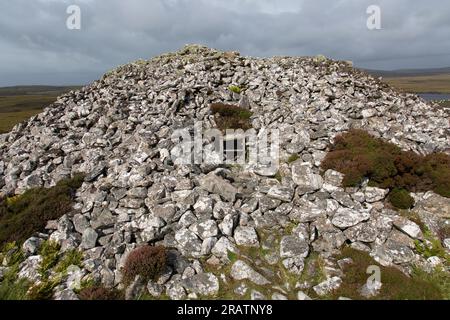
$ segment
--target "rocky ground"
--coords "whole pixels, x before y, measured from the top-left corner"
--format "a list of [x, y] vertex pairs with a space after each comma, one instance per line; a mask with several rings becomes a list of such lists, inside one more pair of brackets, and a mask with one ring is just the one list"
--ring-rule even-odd
[[[170, 264], [159, 280], [146, 283], [136, 281], [126, 290], [128, 298], [134, 298], [143, 292], [155, 298], [181, 299], [202, 297], [268, 299], [308, 299], [310, 294], [323, 298], [343, 284], [343, 260], [336, 257], [344, 245], [367, 252], [382, 266], [394, 266], [408, 275], [414, 265], [429, 270], [446, 262], [439, 257], [426, 258], [416, 250], [415, 240], [427, 241], [419, 225], [408, 217], [417, 216], [434, 234], [450, 220], [450, 200], [433, 193], [414, 194], [415, 206], [408, 214], [392, 210], [384, 201], [388, 191], [363, 185], [358, 188], [341, 188], [342, 174], [331, 170], [321, 174], [319, 166], [335, 136], [352, 128], [361, 128], [402, 148], [424, 154], [439, 151], [450, 152], [449, 108], [436, 108], [414, 95], [400, 94], [378, 80], [354, 69], [348, 63], [328, 60], [322, 57], [308, 58], [280, 57], [261, 59], [241, 56], [233, 52], [221, 52], [199, 46], [188, 46], [180, 51], [119, 67], [85, 88], [61, 96], [56, 103], [27, 122], [16, 126], [11, 132], [0, 136], [0, 195], [20, 194], [29, 188], [54, 185], [58, 181], [79, 172], [86, 173], [85, 181], [77, 193], [73, 212], [47, 224], [47, 230], [26, 241], [23, 247], [27, 259], [21, 264], [19, 275], [40, 282], [38, 249], [43, 240], [50, 239], [61, 244], [61, 252], [76, 248], [83, 252], [82, 268], [67, 276], [54, 290], [55, 299], [77, 299], [72, 285], [77, 280], [94, 279], [109, 287], [121, 287], [121, 272], [127, 253], [143, 243], [160, 244], [170, 248]], [[276, 128], [281, 130], [281, 166], [276, 174], [233, 166], [173, 165], [170, 157], [178, 149], [170, 137], [174, 130], [192, 125], [195, 120], [202, 120], [205, 128], [217, 127], [208, 106], [216, 102], [237, 104], [252, 111], [251, 123], [254, 129]], [[321, 268], [308, 277], [308, 262], [320, 259]], [[442, 239], [442, 244], [450, 249], [450, 239]], [[239, 93], [228, 90], [232, 85], [240, 88]], [[369, 297], [377, 292], [365, 292]]]

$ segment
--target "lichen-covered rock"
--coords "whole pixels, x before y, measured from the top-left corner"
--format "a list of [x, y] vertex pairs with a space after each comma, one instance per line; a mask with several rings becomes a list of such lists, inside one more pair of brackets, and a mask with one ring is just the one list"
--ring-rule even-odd
[[81, 246], [84, 250], [91, 249], [95, 247], [97, 242], [98, 236], [97, 232], [94, 229], [90, 228], [86, 228], [83, 233], [82, 235], [82, 239]]
[[188, 292], [195, 293], [201, 296], [214, 296], [218, 293], [219, 289], [219, 283], [218, 279], [214, 274], [210, 273], [201, 273], [183, 280], [182, 283], [183, 286]]
[[233, 279], [238, 280], [249, 280], [255, 284], [258, 285], [265, 285], [270, 284], [270, 281], [253, 269], [246, 263], [244, 261], [238, 260], [233, 265], [231, 269], [231, 273], [230, 274]]
[[339, 288], [342, 283], [342, 279], [338, 277], [332, 277], [317, 285], [313, 287], [314, 292], [315, 291], [317, 295], [322, 296], [323, 296]]
[[364, 191], [365, 199], [367, 202], [371, 203], [383, 200], [389, 192], [389, 190], [372, 187], [366, 187]]
[[367, 212], [354, 210], [347, 208], [339, 208], [333, 217], [332, 220], [333, 225], [339, 228], [343, 229], [351, 227], [356, 225], [361, 222], [368, 220], [370, 218], [370, 214]]
[[244, 227], [238, 226], [240, 227], [237, 227], [234, 233], [234, 238], [236, 242], [236, 244], [242, 246], [259, 247], [259, 243], [258, 236], [255, 229], [251, 227]]
[[292, 178], [294, 182], [297, 186], [297, 192], [302, 194], [312, 192], [318, 190], [322, 187], [323, 183], [323, 179], [320, 175], [316, 174], [312, 171], [310, 163], [295, 163], [292, 167]]
[[202, 247], [202, 242], [199, 238], [193, 231], [186, 229], [179, 229], [175, 234], [175, 239], [179, 246], [180, 251], [184, 253], [185, 255], [190, 256], [196, 257], [201, 255]]
[[294, 194], [294, 192], [293, 188], [286, 186], [280, 186], [276, 185], [278, 186], [274, 186], [268, 191], [267, 195], [272, 198], [286, 202], [290, 202], [291, 201]]
[[33, 283], [37, 282], [41, 279], [41, 275], [39, 271], [39, 269], [43, 259], [41, 255], [34, 255], [36, 256], [31, 256], [26, 259], [20, 264], [19, 268], [20, 270], [18, 274], [18, 279], [23, 278], [27, 279]]
[[394, 226], [409, 236], [414, 239], [423, 239], [423, 235], [421, 230], [419, 226], [415, 223], [411, 221], [406, 218], [399, 216], [395, 218], [393, 222]]

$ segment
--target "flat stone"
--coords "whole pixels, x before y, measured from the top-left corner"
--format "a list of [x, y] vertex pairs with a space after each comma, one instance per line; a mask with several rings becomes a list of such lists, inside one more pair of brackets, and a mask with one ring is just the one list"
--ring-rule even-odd
[[195, 293], [201, 296], [214, 296], [218, 294], [219, 290], [219, 283], [218, 279], [214, 274], [210, 273], [200, 273], [188, 278], [183, 280], [182, 284], [188, 292]]
[[307, 258], [309, 251], [309, 246], [308, 242], [295, 236], [284, 236], [280, 242], [280, 257], [285, 258], [298, 257]]
[[93, 229], [92, 228], [88, 228], [86, 229], [85, 229], [82, 235], [82, 239], [81, 246], [85, 250], [94, 248], [96, 245], [97, 240], [98, 236], [97, 232]]
[[417, 239], [422, 240], [423, 238], [423, 234], [419, 226], [415, 223], [411, 221], [404, 217], [398, 216], [393, 221], [394, 226], [406, 234], [410, 237], [414, 239]]
[[217, 236], [219, 233], [219, 229], [218, 229], [216, 221], [212, 220], [208, 220], [200, 223], [196, 223], [190, 226], [189, 229], [190, 230], [196, 234], [199, 238], [204, 239]]
[[368, 220], [370, 217], [370, 213], [366, 212], [358, 211], [347, 208], [339, 208], [333, 217], [331, 222], [335, 226], [342, 229], [348, 228], [356, 225], [361, 222]]
[[326, 295], [339, 288], [342, 283], [342, 279], [338, 277], [332, 277], [317, 285], [313, 287], [313, 289], [316, 293], [317, 295], [322, 296]]
[[409, 263], [414, 259], [415, 255], [413, 251], [408, 244], [407, 244], [390, 239], [388, 239], [385, 243], [376, 250], [376, 256], [387, 262], [387, 266], [389, 263], [400, 264]]
[[228, 253], [231, 252], [235, 253], [239, 252], [235, 244], [230, 241], [227, 237], [221, 237], [214, 246], [212, 250], [211, 251], [214, 255], [222, 260], [227, 261], [229, 261], [228, 257]]
[[276, 186], [271, 187], [266, 195], [274, 199], [280, 200], [284, 202], [289, 202], [293, 199], [294, 191], [291, 187], [285, 186], [276, 185]]
[[78, 233], [82, 234], [86, 228], [90, 227], [90, 225], [87, 219], [84, 215], [80, 214], [76, 214], [73, 218], [72, 221], [75, 229]]
[[365, 201], [371, 203], [372, 203], [383, 200], [389, 192], [389, 190], [385, 189], [378, 188], [374, 187], [366, 187], [364, 192], [365, 196]]
[[180, 191], [175, 191], [171, 193], [171, 197], [172, 201], [176, 202], [176, 203], [190, 206], [194, 205], [196, 201], [198, 196], [196, 192], [192, 190], [182, 190]]
[[116, 219], [108, 209], [102, 209], [97, 211], [97, 212], [92, 214], [93, 216], [90, 222], [91, 225], [93, 229], [97, 230], [98, 229], [104, 229], [110, 227], [114, 225], [116, 221]]
[[376, 224], [373, 222], [369, 222], [365, 223], [360, 223], [355, 226], [349, 228], [344, 231], [344, 236], [345, 234], [346, 238], [353, 242], [361, 241], [362, 242], [366, 243], [370, 243], [375, 241], [378, 235], [378, 230]]
[[443, 219], [450, 219], [450, 198], [446, 198], [432, 192], [428, 192], [424, 197], [425, 199], [419, 201], [416, 205], [415, 210], [420, 211], [425, 211]]
[[297, 294], [297, 299], [300, 300], [312, 300], [309, 296], [302, 291], [299, 291]]
[[155, 216], [161, 218], [168, 223], [172, 221], [175, 216], [176, 212], [176, 208], [174, 204], [170, 203], [168, 204], [160, 205], [156, 205], [150, 209], [151, 213]]
[[233, 265], [231, 269], [231, 273], [230, 274], [233, 279], [238, 280], [249, 280], [255, 284], [258, 285], [265, 285], [270, 284], [270, 281], [250, 267], [248, 264], [240, 260], [237, 260]]

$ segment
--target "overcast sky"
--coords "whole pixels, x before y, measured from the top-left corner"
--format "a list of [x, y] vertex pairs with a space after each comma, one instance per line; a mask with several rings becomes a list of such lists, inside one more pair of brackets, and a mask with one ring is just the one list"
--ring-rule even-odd
[[[446, 0], [225, 0], [9, 0], [0, 0], [0, 86], [26, 84], [82, 84], [94, 80], [111, 68], [140, 58], [148, 58], [161, 53], [176, 50], [188, 43], [198, 43], [225, 50], [236, 50], [245, 55], [259, 56], [288, 55], [298, 56], [323, 54], [336, 59], [353, 60], [356, 66], [377, 69], [450, 67], [450, 2]], [[81, 30], [69, 30], [66, 26], [67, 15], [66, 10], [70, 4], [77, 4], [81, 10]], [[378, 5], [381, 9], [381, 30], [369, 30], [366, 23], [369, 16], [366, 12], [369, 5]]]

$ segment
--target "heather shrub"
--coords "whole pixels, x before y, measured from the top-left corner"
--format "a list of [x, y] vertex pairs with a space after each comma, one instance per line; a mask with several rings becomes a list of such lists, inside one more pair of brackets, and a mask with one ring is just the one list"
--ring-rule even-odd
[[151, 280], [155, 280], [163, 271], [166, 265], [167, 255], [167, 251], [165, 247], [161, 246], [152, 246], [146, 245], [135, 249], [129, 253], [122, 271], [125, 284], [132, 282], [135, 278], [138, 275], [142, 276], [146, 281]]
[[83, 288], [78, 295], [80, 300], [121, 300], [122, 298], [121, 293], [117, 290], [113, 289], [109, 289], [102, 286], [93, 286], [91, 287]]
[[404, 189], [400, 189], [396, 188], [391, 191], [388, 197], [389, 202], [395, 207], [401, 209], [410, 209], [414, 204], [414, 200], [408, 192]]
[[336, 137], [334, 144], [330, 147], [330, 151], [321, 164], [323, 170], [333, 169], [345, 174], [343, 185], [347, 187], [358, 186], [367, 177], [370, 185], [393, 190], [397, 190], [389, 197], [402, 208], [406, 208], [411, 201], [401, 189], [411, 192], [425, 192], [431, 190], [445, 197], [450, 197], [450, 156], [443, 153], [437, 153], [423, 156], [410, 151], [403, 151], [397, 146], [382, 139], [374, 137], [362, 130], [355, 129]]
[[211, 111], [215, 116], [215, 120], [220, 130], [233, 129], [241, 129], [246, 130], [251, 128], [250, 119], [253, 113], [248, 110], [234, 105], [229, 105], [221, 103], [215, 103], [210, 106]]
[[55, 186], [51, 188], [36, 188], [28, 190], [22, 195], [4, 199], [0, 201], [0, 245], [10, 242], [14, 242], [21, 243], [31, 236], [35, 233], [43, 230], [48, 220], [53, 220], [59, 218], [72, 210], [72, 202], [76, 191], [81, 185], [83, 181], [83, 176], [77, 176], [72, 179], [66, 179], [61, 181]]

